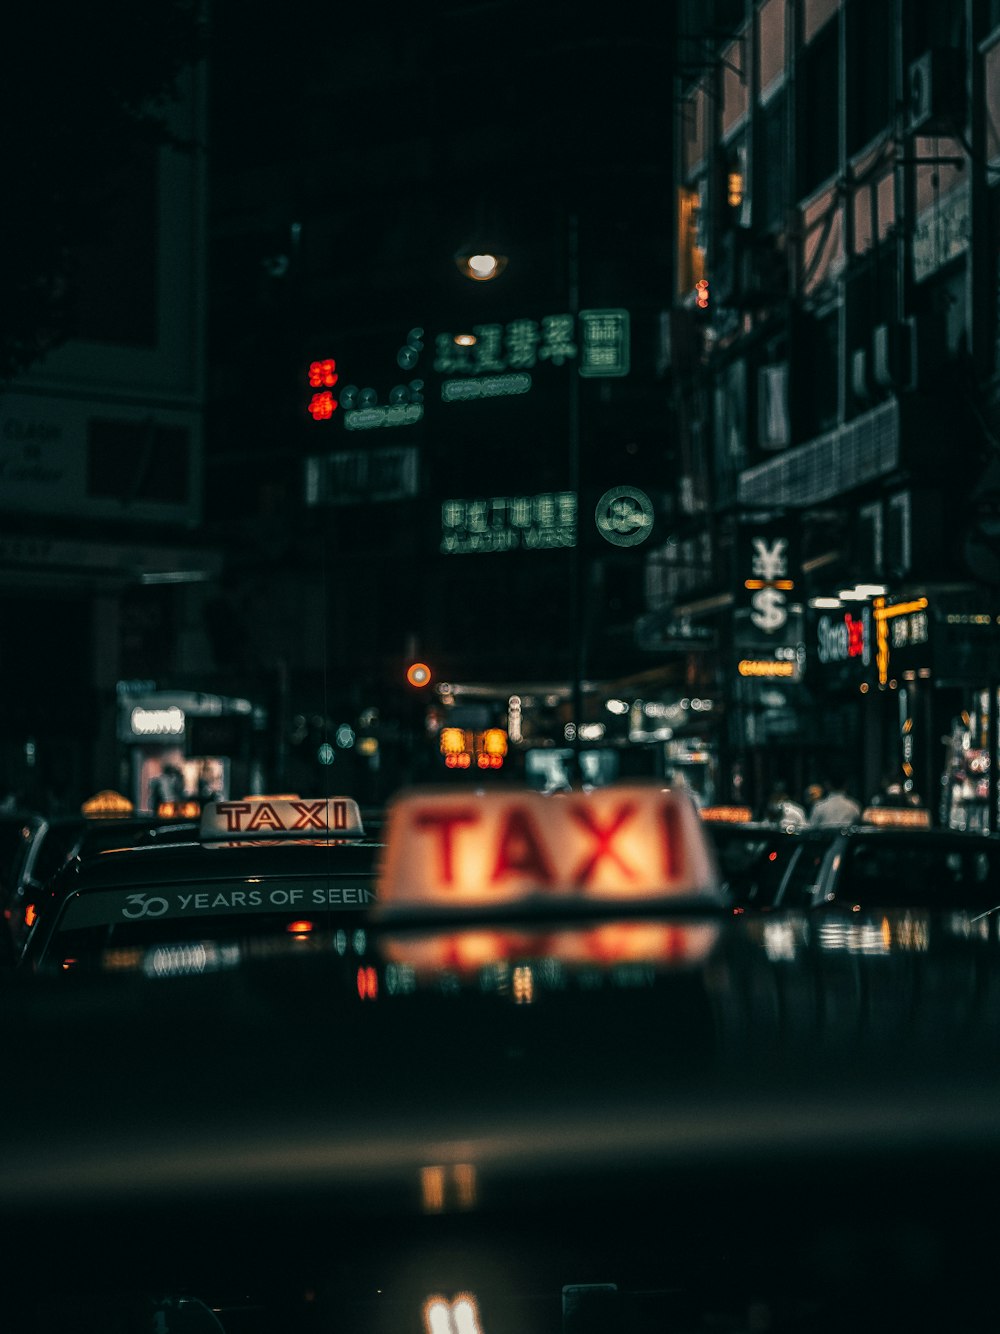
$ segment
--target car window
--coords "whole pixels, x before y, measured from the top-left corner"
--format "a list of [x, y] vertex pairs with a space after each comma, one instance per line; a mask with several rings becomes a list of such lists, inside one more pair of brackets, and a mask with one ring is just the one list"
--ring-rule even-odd
[[30, 875], [39, 884], [45, 884], [61, 867], [73, 853], [86, 828], [82, 819], [79, 823], [73, 822], [49, 825], [39, 838], [37, 849], [30, 863]]
[[723, 886], [735, 905], [760, 907], [771, 905], [796, 850], [792, 836], [776, 836], [772, 834], [743, 834], [728, 830], [715, 839], [716, 857]]
[[779, 892], [778, 901], [781, 907], [793, 909], [803, 908], [811, 905], [813, 888], [819, 879], [821, 869], [829, 847], [829, 841], [807, 838], [797, 841], [796, 854], [789, 864]]
[[989, 850], [978, 847], [879, 837], [854, 841], [846, 849], [836, 893], [838, 901], [846, 899], [876, 906], [958, 906], [989, 907], [1000, 901], [1000, 864], [996, 855]]

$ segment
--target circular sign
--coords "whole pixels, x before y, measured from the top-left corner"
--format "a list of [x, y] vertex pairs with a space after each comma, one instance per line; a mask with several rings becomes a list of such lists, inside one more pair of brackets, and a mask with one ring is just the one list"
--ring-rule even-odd
[[614, 545], [624, 547], [636, 545], [646, 539], [652, 531], [654, 510], [652, 503], [647, 495], [637, 488], [626, 486], [617, 486], [606, 491], [597, 504], [595, 515], [598, 530], [604, 538]]

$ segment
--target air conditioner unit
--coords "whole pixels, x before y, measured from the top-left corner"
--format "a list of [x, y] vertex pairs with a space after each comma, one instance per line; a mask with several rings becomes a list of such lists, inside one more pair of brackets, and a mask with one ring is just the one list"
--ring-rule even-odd
[[926, 51], [910, 64], [908, 74], [909, 111], [908, 126], [911, 131], [929, 132], [936, 129], [961, 126], [964, 112], [964, 86], [961, 53], [952, 49], [934, 48]]
[[776, 450], [786, 448], [791, 442], [788, 384], [788, 362], [783, 362], [758, 367], [758, 443], [762, 449]]
[[851, 385], [854, 396], [860, 400], [867, 401], [870, 397], [870, 392], [868, 384], [868, 355], [866, 347], [861, 347], [854, 350], [851, 355]]
[[914, 388], [916, 383], [916, 326], [913, 320], [880, 324], [873, 328], [872, 338], [871, 377], [875, 385], [900, 392]]

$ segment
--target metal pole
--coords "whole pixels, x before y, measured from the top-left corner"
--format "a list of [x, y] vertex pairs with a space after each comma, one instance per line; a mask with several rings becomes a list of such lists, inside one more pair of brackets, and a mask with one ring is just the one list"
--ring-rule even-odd
[[[576, 498], [576, 528], [572, 559], [570, 597], [570, 619], [574, 644], [571, 699], [573, 725], [571, 779], [572, 787], [579, 788], [582, 784], [583, 774], [580, 756], [580, 731], [583, 719], [583, 684], [586, 650], [584, 591], [585, 558], [583, 548], [581, 497], [580, 386], [578, 368], [571, 365], [569, 374], [568, 433], [570, 490]], [[567, 266], [568, 310], [575, 327], [579, 309], [578, 216], [571, 211], [567, 220]]]
[[1000, 786], [998, 767], [1000, 760], [1000, 730], [998, 726], [998, 703], [1000, 699], [1000, 682], [994, 669], [989, 675], [988, 698], [986, 710], [988, 731], [987, 753], [988, 757], [987, 780], [987, 832], [994, 835], [998, 830], [998, 790]]

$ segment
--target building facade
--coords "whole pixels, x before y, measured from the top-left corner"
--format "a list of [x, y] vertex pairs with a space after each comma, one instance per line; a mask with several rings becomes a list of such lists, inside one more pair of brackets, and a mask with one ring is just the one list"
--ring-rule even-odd
[[990, 772], [996, 774], [998, 522], [997, 187], [999, 183], [1000, 5], [978, 1], [722, 0], [713, 6], [681, 5], [675, 160], [677, 271], [671, 322], [672, 411], [680, 464], [677, 524], [656, 557], [664, 617], [715, 629], [718, 644], [701, 653], [701, 672], [725, 700], [716, 737], [723, 785], [758, 807], [778, 776], [800, 789], [840, 770], [864, 801], [890, 771], [903, 775], [939, 819], [967, 827], [996, 826], [986, 815]]

